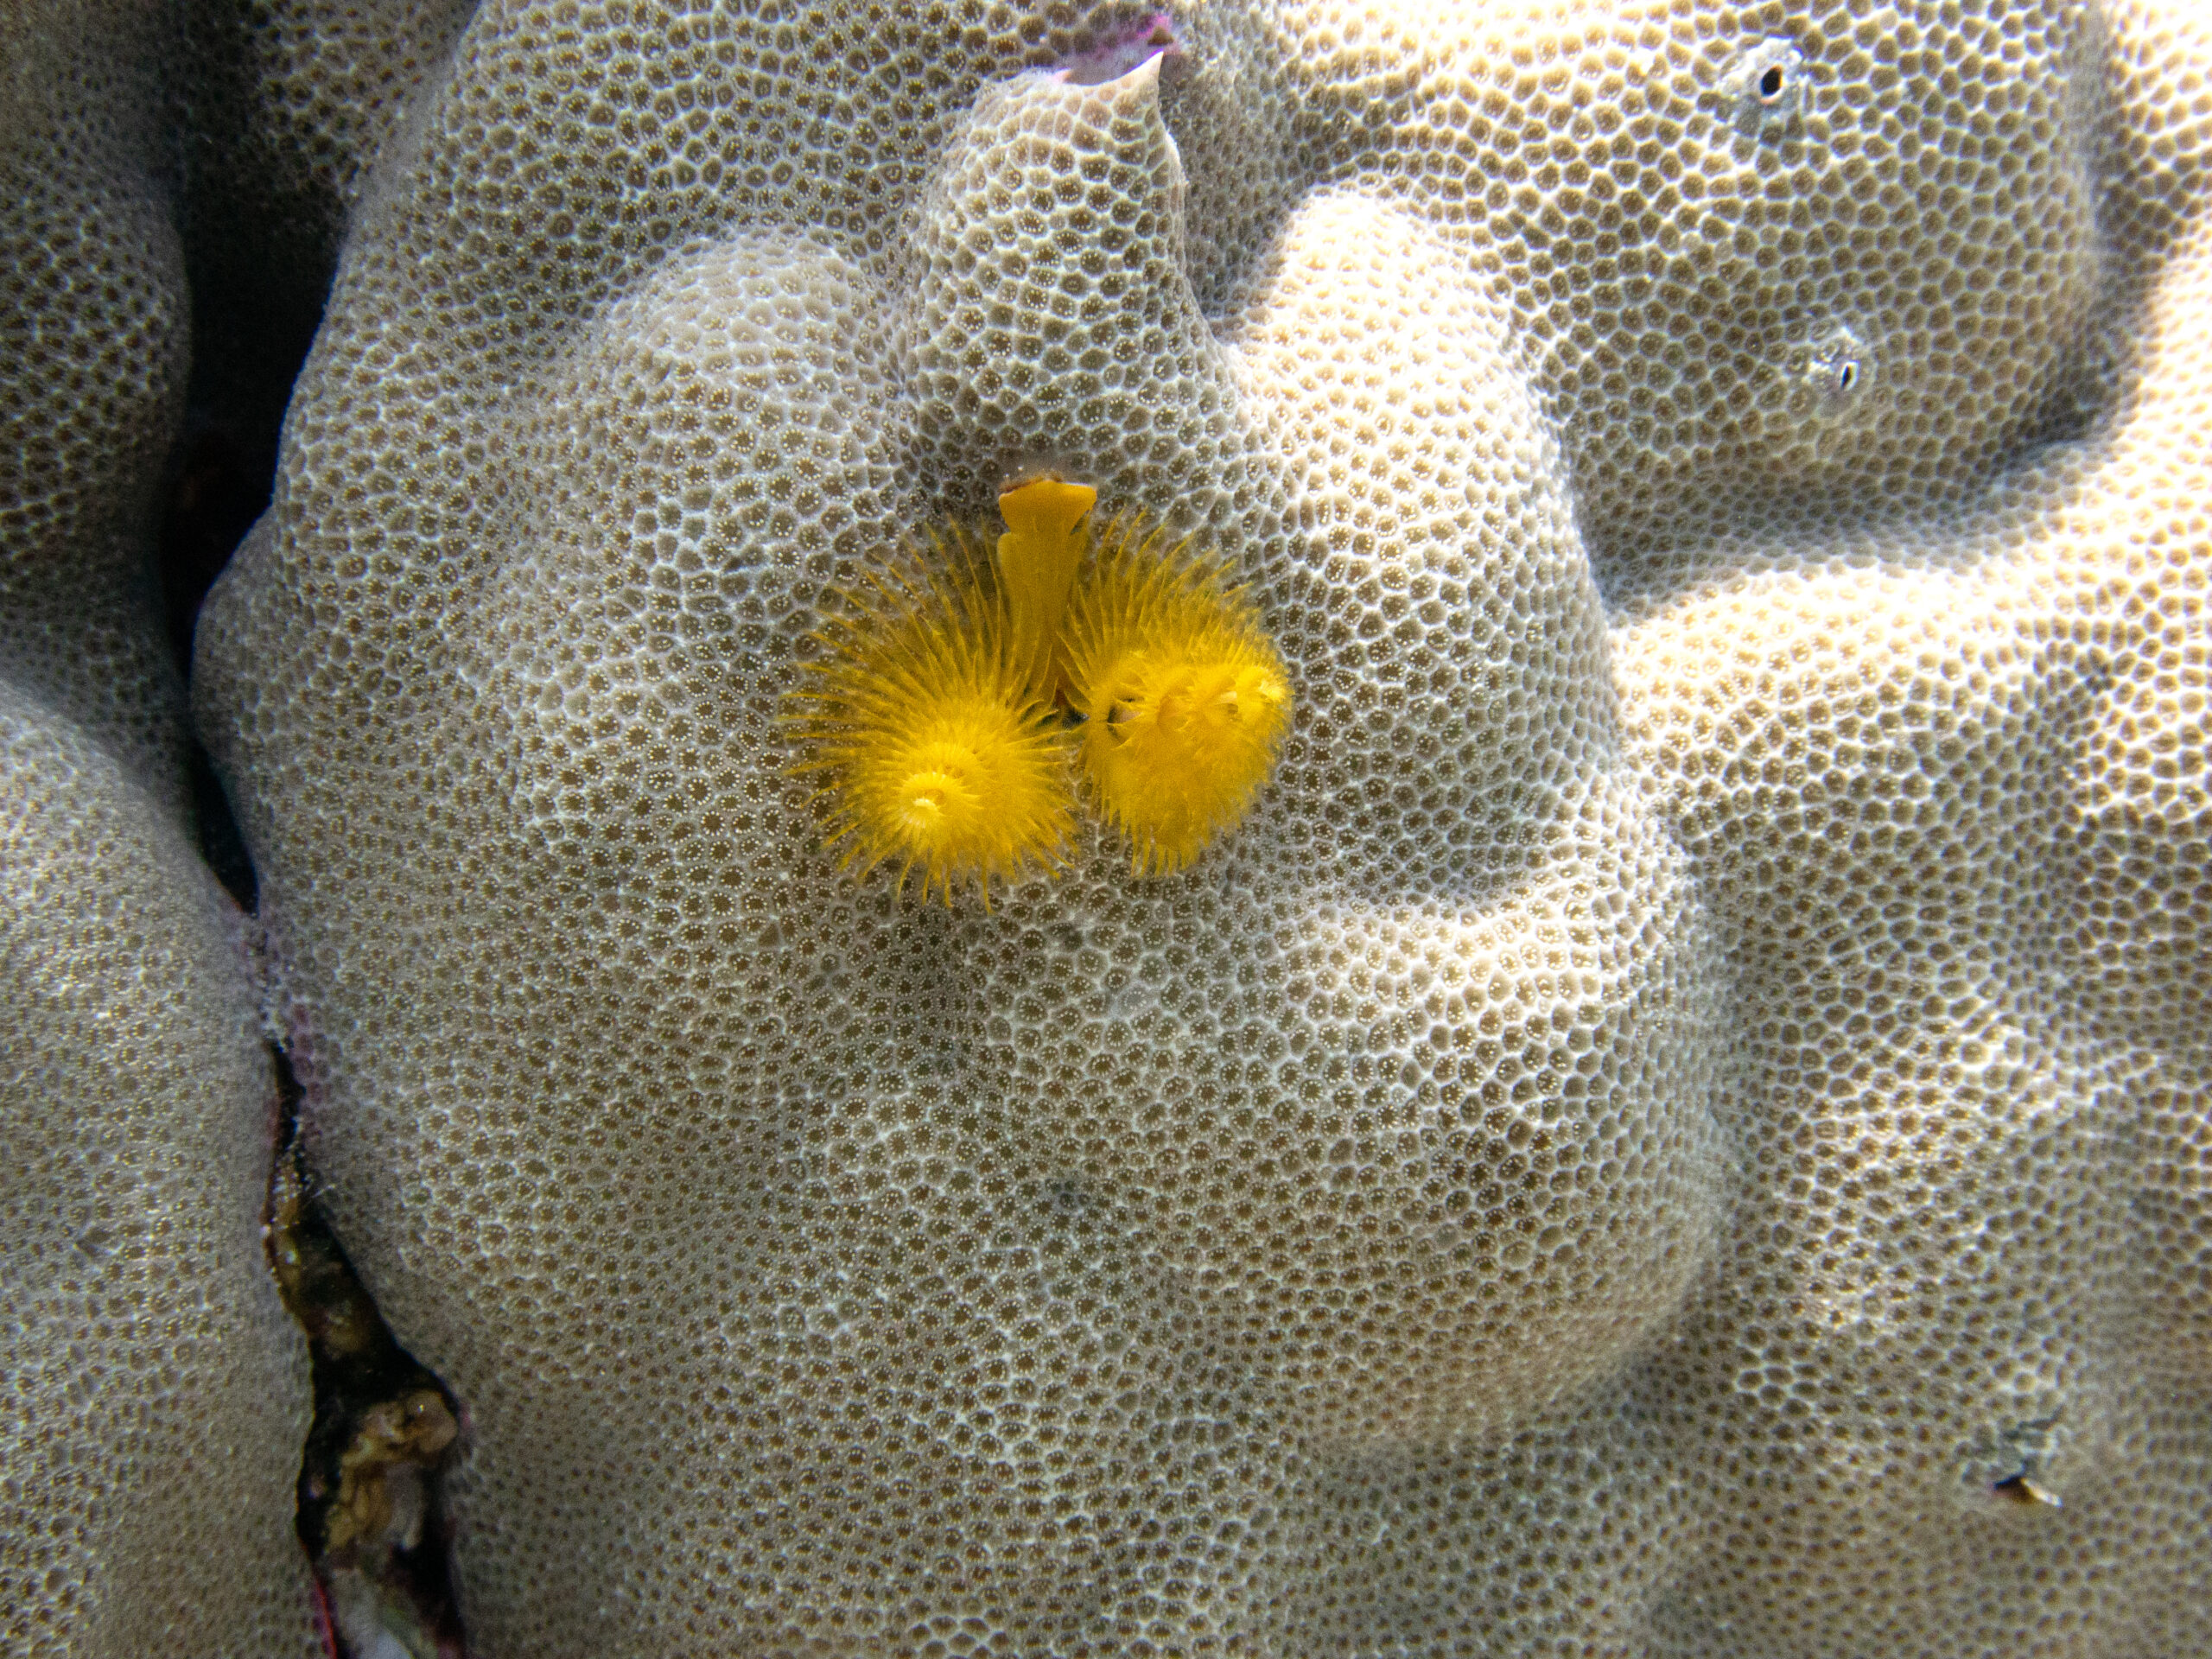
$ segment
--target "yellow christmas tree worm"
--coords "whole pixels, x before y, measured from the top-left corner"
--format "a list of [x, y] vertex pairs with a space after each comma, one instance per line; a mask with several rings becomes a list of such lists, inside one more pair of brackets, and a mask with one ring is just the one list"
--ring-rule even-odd
[[792, 724], [813, 749], [807, 766], [830, 773], [831, 845], [842, 844], [842, 864], [862, 874], [889, 860], [899, 863], [899, 887], [918, 868], [924, 899], [937, 889], [950, 906], [953, 887], [975, 881], [988, 909], [991, 879], [1057, 865], [1071, 821], [1065, 743], [1056, 709], [1036, 689], [1008, 601], [957, 541], [955, 569], [931, 578], [880, 580], [817, 635], [827, 649], [793, 696]]
[[830, 773], [831, 842], [861, 874], [888, 860], [899, 862], [899, 886], [918, 867], [925, 896], [975, 880], [988, 908], [990, 880], [1058, 863], [1071, 818], [1062, 703], [1083, 719], [1082, 760], [1099, 806], [1128, 838], [1137, 874], [1180, 870], [1246, 813], [1270, 771], [1290, 714], [1287, 672], [1242, 593], [1128, 518], [1107, 525], [1093, 560], [1084, 522], [1097, 497], [1091, 486], [1043, 478], [1019, 485], [999, 498], [1007, 528], [988, 567], [982, 537], [957, 525], [931, 538], [939, 573], [915, 579], [880, 578], [817, 636], [827, 648], [794, 696], [793, 726], [812, 746], [808, 766]]
[[1084, 768], [1103, 809], [1128, 838], [1137, 873], [1179, 871], [1246, 813], [1270, 772], [1291, 712], [1287, 671], [1242, 591], [1224, 588], [1215, 571], [1191, 562], [1185, 548], [1164, 549], [1160, 536], [1124, 518], [1103, 527], [1093, 564], [1075, 593], [1063, 633], [1070, 702], [1084, 719], [1081, 747]]

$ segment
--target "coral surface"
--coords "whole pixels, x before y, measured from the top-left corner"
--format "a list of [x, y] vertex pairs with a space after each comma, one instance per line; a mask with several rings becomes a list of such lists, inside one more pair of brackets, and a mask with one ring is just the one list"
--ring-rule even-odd
[[181, 686], [165, 648], [150, 554], [159, 475], [181, 412], [188, 347], [181, 252], [163, 194], [160, 56], [167, 42], [154, 5], [80, 1], [0, 13], [0, 416], [8, 437], [0, 446], [0, 677], [98, 739], [172, 812], [183, 806]]
[[[467, 1459], [448, 1486], [470, 1639], [488, 1657], [968, 1655], [2135, 1656], [2190, 1651], [2212, 1593], [2212, 490], [2202, 433], [2212, 401], [2212, 33], [2185, 0], [1609, 0], [702, 5], [484, 0], [437, 60], [452, 16], [269, 3], [293, 25], [218, 103], [237, 154], [314, 182], [347, 225], [326, 315], [288, 412], [274, 499], [202, 614], [193, 702], [258, 874], [273, 1017], [302, 1086], [302, 1142], [335, 1228], [395, 1333], [461, 1402]], [[786, 711], [824, 664], [824, 628], [935, 525], [980, 523], [1007, 481], [1047, 469], [1211, 552], [1281, 655], [1295, 715], [1253, 810], [1185, 869], [1147, 877], [1094, 814], [1073, 817], [1064, 862], [932, 905], [843, 868]], [[391, 37], [318, 63], [298, 42], [360, 28]]]
[[178, 827], [108, 747], [11, 686], [0, 685], [0, 997], [9, 1029], [0, 1077], [0, 1282], [6, 1293], [0, 1362], [0, 1648], [21, 1656], [287, 1655], [311, 1652], [308, 1572], [292, 1535], [293, 1485], [308, 1421], [306, 1353], [264, 1266], [260, 1230], [276, 1094], [241, 950], [241, 920]]
[[187, 353], [181, 259], [163, 178], [162, 63], [172, 43], [166, 7], [90, 0], [0, 13], [0, 1649], [13, 1656], [302, 1656], [314, 1650], [309, 1574], [292, 1537], [293, 1491], [308, 1412], [306, 1350], [264, 1268], [260, 1232], [277, 1096], [253, 989], [247, 922], [203, 865], [188, 830], [183, 685], [166, 644], [151, 552], [162, 466], [180, 423]]

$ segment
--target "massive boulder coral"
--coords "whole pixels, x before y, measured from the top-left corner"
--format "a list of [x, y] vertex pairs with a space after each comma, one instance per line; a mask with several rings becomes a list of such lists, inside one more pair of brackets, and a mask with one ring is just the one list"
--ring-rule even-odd
[[263, 1263], [260, 1230], [277, 1098], [245, 965], [245, 923], [155, 797], [105, 745], [13, 687], [0, 684], [0, 1006], [7, 1009], [6, 1066], [0, 1070], [0, 1273], [8, 1306], [0, 1383], [0, 1633], [11, 1652], [30, 1655], [281, 1654], [314, 1651], [308, 1567], [291, 1535], [292, 1492], [308, 1418], [307, 1356]]
[[163, 198], [161, 56], [168, 40], [157, 7], [86, 3], [0, 17], [0, 408], [9, 432], [0, 465], [0, 675], [111, 747], [172, 812], [184, 806], [182, 689], [166, 646], [152, 554], [161, 469], [180, 421], [188, 354], [181, 251]]
[[[486, 1653], [2153, 1653], [2186, 1647], [2211, 1573], [2207, 1197], [2204, 501], [2206, 41], [2157, 12], [2048, 6], [1339, 7], [585, 9], [485, 4], [370, 179], [288, 428], [276, 499], [203, 620], [196, 708], [252, 848], [311, 1157], [383, 1311], [469, 1406], [474, 1448], [455, 1501], [473, 1634]], [[837, 870], [784, 707], [822, 616], [927, 528], [1049, 467], [1200, 539], [1246, 582], [1292, 673], [1297, 722], [1255, 814], [1186, 875], [1147, 881], [1087, 830], [1060, 880], [1016, 882], [988, 912], [918, 906]]]
[[168, 216], [161, 89], [169, 14], [161, 6], [92, 3], [9, 10], [0, 29], [0, 402], [9, 435], [0, 453], [0, 1645], [20, 1656], [305, 1655], [314, 1650], [311, 1582], [291, 1528], [294, 1484], [308, 1412], [307, 1352], [264, 1266], [260, 1229], [278, 1100], [252, 984], [251, 926], [202, 863], [188, 826], [183, 687], [165, 639], [152, 555], [162, 470], [180, 419], [187, 352], [180, 244]]
[[172, 195], [189, 279], [194, 354], [192, 418], [177, 461], [202, 501], [194, 543], [164, 550], [173, 590], [204, 590], [263, 505], [290, 381], [311, 343], [346, 222], [385, 142], [403, 124], [422, 80], [440, 72], [472, 0], [198, 0], [173, 9], [174, 44], [163, 59], [166, 100], [176, 112]]

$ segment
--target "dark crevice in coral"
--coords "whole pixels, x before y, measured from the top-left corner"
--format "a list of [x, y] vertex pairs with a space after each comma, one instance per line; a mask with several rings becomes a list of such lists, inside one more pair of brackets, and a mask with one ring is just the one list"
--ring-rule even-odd
[[270, 1182], [267, 1234], [268, 1258], [287, 1306], [307, 1336], [312, 1361], [314, 1412], [297, 1484], [296, 1533], [314, 1567], [321, 1620], [334, 1659], [369, 1659], [397, 1645], [415, 1659], [467, 1659], [443, 1485], [461, 1448], [461, 1408], [442, 1382], [398, 1344], [359, 1281], [313, 1194], [297, 1137], [301, 1089], [284, 1054], [270, 1047], [284, 1125]]
[[1171, 62], [1179, 68], [1183, 45], [1173, 18], [1166, 10], [1153, 10], [1131, 23], [1103, 31], [1090, 48], [1069, 59], [1061, 72], [1071, 85], [1100, 86], [1130, 73], [1155, 55], [1163, 57], [1163, 78]]
[[241, 909], [251, 915], [257, 907], [257, 880], [249, 853], [206, 748], [195, 741], [188, 744], [187, 776], [201, 857]]
[[276, 428], [255, 431], [250, 411], [220, 410], [207, 399], [206, 389], [195, 384], [190, 393], [184, 429], [170, 455], [163, 495], [156, 552], [161, 596], [169, 645], [181, 672], [190, 673], [194, 626], [201, 601], [237, 546], [270, 500], [276, 457]]
[[194, 622], [204, 595], [272, 498], [281, 429], [296, 380], [319, 331], [336, 264], [344, 213], [327, 189], [288, 180], [256, 124], [268, 118], [256, 65], [252, 9], [239, 0], [219, 0], [191, 13], [178, 114], [183, 132], [182, 187], [177, 214], [190, 299], [191, 362], [183, 426], [168, 467], [158, 556], [171, 645], [188, 674]]

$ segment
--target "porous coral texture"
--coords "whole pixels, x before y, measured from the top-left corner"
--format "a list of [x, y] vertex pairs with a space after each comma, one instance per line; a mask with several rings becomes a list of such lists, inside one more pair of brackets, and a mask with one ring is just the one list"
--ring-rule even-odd
[[196, 385], [224, 437], [244, 442], [243, 410], [288, 379], [305, 350], [347, 219], [378, 152], [400, 132], [423, 80], [440, 72], [474, 0], [200, 0], [177, 10], [177, 48], [166, 61], [169, 95], [183, 113], [176, 193], [189, 236], [196, 328], [201, 350]]
[[8, 1022], [0, 1078], [0, 1289], [8, 1313], [0, 1362], [0, 1646], [38, 1659], [136, 1659], [149, 1654], [305, 1656], [315, 1650], [308, 1567], [291, 1535], [292, 1490], [308, 1410], [307, 1355], [262, 1262], [260, 1225], [276, 1101], [244, 957], [242, 919], [148, 790], [102, 745], [11, 687], [0, 685], [0, 999]]
[[168, 208], [162, 67], [174, 38], [168, 7], [124, 3], [11, 7], [0, 16], [0, 1649], [39, 1659], [306, 1655], [315, 1650], [311, 1583], [289, 1522], [308, 1402], [306, 1352], [264, 1267], [259, 1230], [276, 1101], [249, 969], [246, 923], [201, 863], [187, 825], [182, 687], [162, 632], [152, 564], [157, 490], [181, 411], [186, 357], [181, 261]]
[[[198, 708], [254, 849], [315, 1162], [338, 1227], [402, 1339], [467, 1402], [474, 1438], [455, 1497], [472, 1635], [486, 1654], [2114, 1655], [2184, 1650], [2212, 1582], [2212, 1221], [2208, 1221], [2205, 502], [2207, 45], [2184, 16], [2030, 4], [1192, 6], [672, 9], [488, 0], [371, 181], [289, 422], [276, 499], [202, 622]], [[928, 525], [1045, 467], [1199, 539], [1249, 590], [1290, 672], [1295, 721], [1255, 812], [1185, 874], [1148, 881], [1090, 824], [1068, 867], [948, 912], [840, 872], [782, 708], [823, 615]]]
[[152, 558], [156, 487], [181, 411], [188, 351], [181, 256], [163, 193], [160, 65], [168, 14], [156, 4], [80, 0], [80, 3], [12, 9], [0, 17], [0, 675], [111, 747], [172, 811], [182, 809], [182, 689], [164, 642]]

